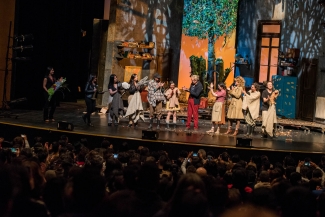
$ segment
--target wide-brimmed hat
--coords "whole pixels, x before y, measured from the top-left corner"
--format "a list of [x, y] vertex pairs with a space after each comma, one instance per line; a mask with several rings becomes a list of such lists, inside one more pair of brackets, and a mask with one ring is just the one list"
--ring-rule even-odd
[[160, 74], [156, 72], [155, 74], [154, 72], [153, 78], [161, 78], [161, 75]]

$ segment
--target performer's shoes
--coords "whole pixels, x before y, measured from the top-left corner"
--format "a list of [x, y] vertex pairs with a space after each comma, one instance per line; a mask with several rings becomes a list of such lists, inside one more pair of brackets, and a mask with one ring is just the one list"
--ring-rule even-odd
[[213, 127], [208, 131], [205, 132], [207, 133], [214, 133], [214, 127]]
[[224, 134], [231, 134], [232, 132], [231, 128], [228, 128], [227, 132]]
[[47, 123], [51, 120], [47, 119], [43, 121], [46, 122], [47, 122]]
[[150, 123], [148, 127], [148, 130], [152, 130], [153, 118], [151, 118], [150, 121]]
[[160, 120], [157, 120], [157, 125], [156, 129], [159, 130], [160, 130]]
[[220, 133], [220, 130], [219, 127], [215, 133], [217, 135], [221, 134]]
[[86, 116], [84, 115], [83, 114], [82, 118], [85, 123], [86, 123]]
[[183, 130], [186, 132], [190, 130], [191, 129], [187, 127]]
[[94, 127], [95, 126], [91, 123], [88, 123], [88, 126]]
[[232, 136], [236, 136], [238, 133], [238, 129], [236, 129], [232, 135]]
[[51, 119], [52, 122], [55, 122], [55, 119]]
[[128, 124], [127, 127], [130, 128], [131, 128], [133, 124]]

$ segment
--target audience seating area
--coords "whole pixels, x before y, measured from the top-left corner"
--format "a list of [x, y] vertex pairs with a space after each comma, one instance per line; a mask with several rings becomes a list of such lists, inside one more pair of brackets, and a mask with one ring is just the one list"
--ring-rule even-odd
[[62, 135], [53, 141], [48, 141], [41, 137], [30, 138], [27, 134], [13, 138], [0, 138], [0, 216], [110, 216], [119, 217], [130, 216], [134, 217], [193, 216], [213, 217], [224, 216], [295, 216], [325, 216], [325, 195], [324, 188], [325, 172], [325, 155], [315, 158], [294, 159], [293, 155], [286, 155], [280, 160], [272, 160], [267, 153], [258, 155], [254, 154], [241, 156], [236, 150], [231, 150], [232, 154], [226, 151], [212, 151], [204, 148], [188, 147], [183, 150], [161, 149], [152, 149], [144, 143], [130, 145], [126, 141], [113, 143], [104, 138], [99, 144], [93, 144], [81, 135], [76, 141], [71, 141], [67, 135]]

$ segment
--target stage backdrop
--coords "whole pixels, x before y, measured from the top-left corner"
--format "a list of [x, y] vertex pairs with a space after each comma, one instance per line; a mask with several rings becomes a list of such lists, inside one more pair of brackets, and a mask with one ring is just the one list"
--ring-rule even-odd
[[[194, 37], [187, 36], [183, 34], [182, 36], [180, 58], [180, 62], [178, 82], [178, 87], [189, 86], [191, 82], [190, 75], [191, 70], [190, 63], [190, 56], [194, 55], [199, 57], [201, 56], [207, 60], [208, 58], [208, 39], [200, 40]], [[216, 59], [219, 58], [223, 59], [224, 63], [224, 67], [225, 69], [233, 66], [235, 54], [236, 54], [235, 45], [236, 32], [234, 31], [231, 36], [227, 41], [226, 45], [223, 48], [224, 37], [220, 37], [216, 42], [214, 47], [215, 49], [215, 53]], [[228, 76], [226, 82], [226, 86], [230, 86], [232, 84], [234, 76], [234, 70]], [[208, 66], [208, 62], [206, 65]]]
[[[219, 58], [223, 60], [224, 64], [224, 69], [229, 68], [233, 68], [234, 61], [236, 52], [235, 48], [237, 15], [238, 5], [238, 0], [231, 1], [223, 0], [218, 1], [210, 0], [202, 1], [184, 0], [184, 5], [182, 29], [181, 49], [180, 56], [180, 62], [178, 82], [178, 87], [189, 86], [191, 81], [189, 76], [191, 71], [190, 62], [189, 58], [193, 55], [205, 59], [208, 73], [208, 80], [210, 80], [214, 68], [215, 60]], [[226, 80], [226, 85], [229, 86], [233, 82], [234, 74], [233, 69]]]

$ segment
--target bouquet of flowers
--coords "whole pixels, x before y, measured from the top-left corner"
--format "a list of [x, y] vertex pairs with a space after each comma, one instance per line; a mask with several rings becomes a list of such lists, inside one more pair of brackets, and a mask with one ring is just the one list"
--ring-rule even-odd
[[56, 84], [53, 84], [51, 88], [48, 89], [48, 95], [49, 93], [48, 101], [50, 101], [56, 91], [63, 88], [69, 89], [65, 86], [64, 85], [65, 81], [66, 83], [66, 78], [60, 78], [59, 80], [54, 83]]

